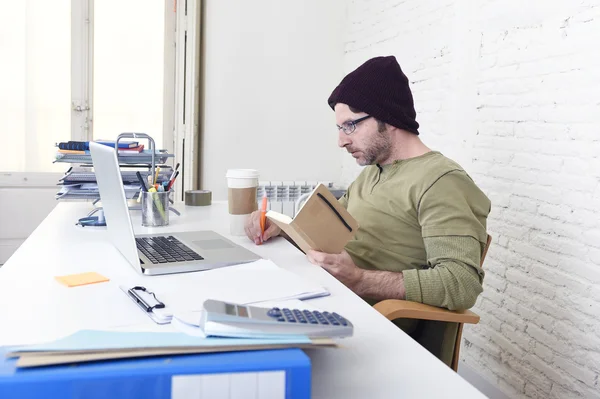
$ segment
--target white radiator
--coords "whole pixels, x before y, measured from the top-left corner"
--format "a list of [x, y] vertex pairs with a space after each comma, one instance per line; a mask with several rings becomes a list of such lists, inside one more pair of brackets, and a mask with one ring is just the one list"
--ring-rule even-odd
[[333, 182], [317, 181], [260, 181], [257, 193], [258, 202], [260, 207], [262, 198], [265, 192], [269, 202], [269, 210], [273, 210], [287, 215], [293, 217], [296, 215], [295, 202], [302, 194], [309, 193], [320, 183], [331, 189], [333, 188]]

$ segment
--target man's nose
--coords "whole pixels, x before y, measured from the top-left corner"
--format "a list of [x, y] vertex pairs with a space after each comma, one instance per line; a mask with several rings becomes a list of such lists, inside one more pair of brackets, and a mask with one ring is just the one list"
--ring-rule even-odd
[[338, 146], [342, 148], [351, 143], [351, 141], [350, 137], [343, 132], [342, 129], [339, 129], [338, 134]]

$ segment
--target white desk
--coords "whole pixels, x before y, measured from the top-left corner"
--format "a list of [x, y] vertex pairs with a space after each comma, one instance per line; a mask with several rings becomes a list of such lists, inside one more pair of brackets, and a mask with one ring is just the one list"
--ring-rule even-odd
[[[163, 276], [139, 276], [107, 241], [107, 231], [103, 228], [77, 227], [74, 222], [88, 212], [90, 205], [85, 203], [60, 203], [0, 270], [0, 346], [33, 342], [58, 338], [84, 328], [99, 328], [131, 326], [150, 329], [160, 329], [123, 294], [107, 295], [106, 285], [126, 281], [152, 282], [153, 285], [186, 279], [187, 274]], [[313, 364], [313, 397], [325, 399], [340, 398], [482, 398], [482, 394], [397, 328], [324, 270], [309, 263], [303, 254], [280, 237], [260, 246], [256, 246], [244, 237], [229, 237], [226, 204], [220, 203], [207, 207], [186, 207], [182, 204], [176, 207], [183, 212], [180, 218], [171, 213], [171, 223], [169, 227], [149, 229], [141, 226], [139, 212], [134, 212], [133, 219], [136, 233], [211, 229], [250, 249], [265, 258], [269, 258], [282, 267], [324, 286], [331, 292], [331, 296], [312, 300], [316, 307], [335, 310], [350, 319], [355, 327], [354, 337], [340, 341], [341, 348], [312, 350], [306, 351]], [[54, 276], [76, 273], [86, 271], [96, 271], [110, 278], [111, 282], [75, 288], [66, 288], [55, 281]], [[113, 326], [105, 325], [109, 317]]]

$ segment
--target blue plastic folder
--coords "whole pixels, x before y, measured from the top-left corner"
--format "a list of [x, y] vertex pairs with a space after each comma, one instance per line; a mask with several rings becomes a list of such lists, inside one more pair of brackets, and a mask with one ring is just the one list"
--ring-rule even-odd
[[[82, 331], [52, 343], [18, 348], [0, 348], [0, 398], [99, 398], [122, 399], [137, 398], [152, 399], [193, 397], [197, 399], [210, 399], [224, 397], [244, 397], [247, 392], [257, 393], [252, 398], [285, 399], [309, 399], [311, 390], [311, 370], [309, 358], [299, 349], [281, 349], [150, 357], [120, 360], [103, 361], [55, 366], [27, 368], [16, 368], [16, 359], [7, 358], [6, 353], [25, 349], [29, 351], [69, 351], [86, 350], [99, 351], [110, 349], [198, 346], [209, 345], [247, 345], [249, 340], [224, 338], [200, 338], [178, 333], [133, 333], [90, 331]], [[254, 343], [281, 343], [285, 340], [250, 340]], [[293, 337], [286, 341], [296, 343], [308, 339], [304, 337]]]
[[[257, 397], [296, 399], [309, 399], [311, 394], [311, 370], [309, 358], [299, 349], [291, 349], [188, 355], [123, 360], [27, 369], [15, 369], [15, 359], [6, 359], [0, 348], [0, 398], [5, 399], [17, 398], [22, 399], [44, 398], [129, 399], [133, 398], [156, 399], [172, 398], [177, 399], [191, 396], [197, 399], [229, 397], [215, 393], [231, 392], [251, 388], [239, 378], [255, 382], [254, 389], [258, 392], [271, 390]], [[284, 386], [272, 392], [272, 377], [273, 372], [278, 372]], [[264, 379], [265, 374], [271, 381]]]

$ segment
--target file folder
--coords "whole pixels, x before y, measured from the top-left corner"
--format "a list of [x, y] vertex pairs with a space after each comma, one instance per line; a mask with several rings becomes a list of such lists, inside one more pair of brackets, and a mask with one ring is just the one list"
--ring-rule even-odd
[[254, 399], [309, 399], [311, 390], [311, 368], [309, 358], [299, 349], [288, 349], [242, 352], [171, 356], [136, 359], [105, 361], [73, 365], [19, 369], [15, 367], [16, 360], [5, 358], [5, 349], [0, 348], [0, 398], [12, 398], [29, 399], [47, 397], [93, 399], [97, 398], [124, 399], [136, 398], [153, 399], [165, 398], [180, 399], [191, 397], [198, 399], [241, 397], [234, 394], [255, 391]]

